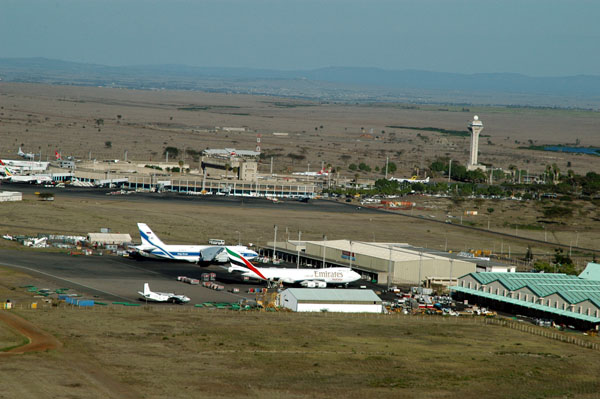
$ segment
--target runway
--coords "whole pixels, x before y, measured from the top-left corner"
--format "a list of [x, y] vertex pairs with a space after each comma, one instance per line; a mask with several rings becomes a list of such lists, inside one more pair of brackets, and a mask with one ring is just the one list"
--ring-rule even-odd
[[222, 196], [212, 195], [199, 196], [168, 192], [162, 193], [149, 193], [143, 192], [126, 195], [107, 195], [107, 193], [114, 192], [116, 189], [70, 187], [58, 188], [26, 184], [4, 183], [0, 187], [4, 191], [14, 191], [21, 192], [25, 195], [32, 195], [36, 192], [45, 192], [54, 193], [56, 200], [65, 195], [65, 197], [102, 199], [112, 201], [144, 202], [161, 201], [178, 201], [191, 203], [195, 205], [243, 207], [251, 209], [255, 208], [266, 209], [278, 209], [282, 208], [286, 210], [349, 213], [359, 212], [364, 213], [379, 213], [377, 209], [367, 208], [344, 202], [342, 198], [338, 201], [315, 199], [306, 203], [291, 199], [281, 199], [276, 203], [261, 197]]

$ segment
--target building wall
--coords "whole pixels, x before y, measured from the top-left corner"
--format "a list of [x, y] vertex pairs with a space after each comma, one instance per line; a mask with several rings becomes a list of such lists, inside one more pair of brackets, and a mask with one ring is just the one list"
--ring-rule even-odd
[[488, 293], [491, 288], [491, 293], [497, 295], [505, 296], [509, 296], [510, 292], [510, 290], [504, 286], [501, 282], [497, 281], [494, 281], [487, 285], [488, 289]]
[[307, 303], [298, 303], [295, 311], [302, 312], [320, 312], [325, 310], [329, 312], [363, 313], [383, 313], [383, 308], [381, 304], [329, 304]]
[[[452, 277], [455, 278], [476, 271], [476, 264], [460, 260], [454, 260], [451, 265], [450, 259], [434, 257], [424, 254], [421, 262], [418, 258], [403, 261], [399, 260], [392, 262], [393, 277], [392, 282], [395, 284], [418, 284], [420, 275], [422, 281], [430, 277], [437, 277], [450, 278], [450, 270], [452, 267]], [[352, 261], [352, 266], [358, 268], [378, 272], [379, 276], [379, 281], [383, 282], [387, 277], [389, 266], [389, 259], [376, 257], [366, 254], [357, 253], [353, 251], [356, 259]], [[327, 247], [325, 251], [326, 260], [329, 260], [343, 264], [351, 264], [341, 249]], [[323, 255], [323, 244], [306, 242], [306, 254], [322, 259]]]
[[523, 287], [518, 289], [513, 292], [512, 298], [526, 302], [534, 303], [538, 303], [537, 300], [538, 298], [536, 294], [527, 287]]
[[[553, 308], [562, 309], [560, 310], [564, 309], [568, 310], [569, 308], [569, 303], [561, 296], [555, 293], [556, 294], [553, 294], [543, 298], [543, 302], [541, 304], [545, 306], [549, 306]], [[548, 305], [548, 301], [550, 301], [550, 305]]]

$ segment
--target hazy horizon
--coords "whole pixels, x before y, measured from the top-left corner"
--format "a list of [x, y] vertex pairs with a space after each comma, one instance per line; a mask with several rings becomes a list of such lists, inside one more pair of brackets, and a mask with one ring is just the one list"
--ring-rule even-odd
[[416, 2], [405, 0], [331, 0], [324, 2], [313, 0], [198, 0], [53, 0], [4, 0], [0, 17], [0, 54], [7, 58], [41, 57], [60, 60], [116, 66], [175, 64], [202, 67], [245, 68], [284, 70], [306, 70], [330, 67], [371, 67], [389, 70], [419, 70], [467, 74], [480, 73], [517, 73], [535, 77], [542, 76], [600, 75], [600, 53], [596, 50], [600, 37], [596, 16], [600, 14], [600, 3], [587, 0], [573, 2], [530, 0], [481, 1], [465, 0], [427, 0]]

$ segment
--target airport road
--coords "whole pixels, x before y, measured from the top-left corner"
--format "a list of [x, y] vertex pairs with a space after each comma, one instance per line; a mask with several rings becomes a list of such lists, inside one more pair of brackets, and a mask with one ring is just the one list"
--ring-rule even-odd
[[65, 196], [81, 198], [102, 198], [107, 200], [140, 202], [153, 201], [181, 201], [196, 205], [219, 206], [234, 206], [250, 208], [275, 209], [283, 208], [287, 210], [351, 213], [357, 212], [368, 213], [378, 213], [378, 210], [349, 204], [342, 201], [322, 200], [311, 200], [307, 203], [291, 199], [284, 199], [275, 204], [266, 198], [252, 197], [224, 196], [208, 195], [204, 196], [188, 195], [181, 193], [134, 193], [127, 195], [106, 195], [116, 189], [68, 187], [63, 188], [47, 187], [25, 184], [11, 184], [3, 183], [0, 189], [6, 191], [16, 191], [21, 192], [25, 195], [32, 195], [36, 192], [51, 192], [55, 194], [56, 199]]
[[[69, 293], [78, 293], [88, 297], [110, 301], [125, 301], [138, 302], [137, 292], [143, 290], [143, 284], [147, 282], [152, 290], [186, 295], [191, 298], [190, 304], [206, 302], [236, 302], [243, 297], [254, 299], [254, 294], [245, 294], [249, 287], [264, 287], [262, 284], [245, 283], [217, 266], [202, 268], [192, 263], [148, 260], [137, 260], [113, 256], [72, 256], [67, 254], [3, 249], [0, 253], [0, 265], [24, 272], [48, 282], [48, 287], [38, 288], [70, 288]], [[225, 291], [216, 291], [197, 285], [191, 285], [177, 281], [176, 277], [181, 275], [200, 279], [200, 275], [205, 272], [216, 272], [218, 281], [228, 289], [235, 287], [240, 288], [240, 294], [235, 294]]]

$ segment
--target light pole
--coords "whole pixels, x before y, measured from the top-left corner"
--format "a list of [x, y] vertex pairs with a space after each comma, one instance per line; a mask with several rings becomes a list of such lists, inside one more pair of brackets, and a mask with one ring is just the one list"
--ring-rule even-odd
[[420, 250], [419, 253], [419, 280], [418, 284], [419, 288], [419, 292], [420, 294], [422, 293], [421, 286], [421, 282], [422, 264], [422, 250]]
[[448, 183], [450, 183], [451, 177], [451, 171], [452, 159], [450, 159], [449, 162], [448, 179]]
[[299, 231], [298, 234], [297, 254], [297, 269], [299, 269], [300, 261], [300, 247], [301, 235], [301, 231]]
[[274, 225], [274, 233], [273, 250], [273, 261], [277, 260], [276, 259], [276, 248], [277, 230], [277, 225]]
[[325, 234], [323, 237], [323, 252], [322, 267], [325, 268], [325, 262], [326, 248], [326, 244], [327, 238]]
[[390, 243], [389, 249], [389, 253], [388, 270], [387, 285], [388, 291], [391, 287], [392, 283], [392, 246]]
[[[450, 276], [449, 287], [453, 285], [453, 263], [454, 259], [452, 258], [450, 258]], [[449, 292], [450, 292], [450, 288], [449, 288]]]
[[241, 233], [238, 231], [235, 232], [238, 234], [238, 246], [242, 245], [241, 244]]

